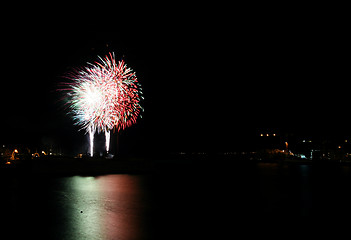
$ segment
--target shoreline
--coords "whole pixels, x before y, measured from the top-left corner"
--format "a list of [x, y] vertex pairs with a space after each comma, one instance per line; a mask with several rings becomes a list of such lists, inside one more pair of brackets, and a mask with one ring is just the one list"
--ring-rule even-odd
[[26, 160], [16, 160], [9, 164], [2, 164], [0, 167], [0, 173], [5, 175], [12, 174], [37, 175], [56, 175], [60, 176], [71, 175], [95, 175], [118, 174], [144, 174], [187, 173], [230, 173], [232, 169], [260, 164], [295, 165], [313, 165], [320, 166], [324, 165], [331, 166], [351, 166], [351, 162], [323, 161], [300, 160], [288, 159], [264, 161], [260, 160], [249, 160], [229, 158], [162, 158], [158, 157], [152, 158], [130, 158], [116, 159], [94, 158], [86, 158], [80, 159], [65, 157], [60, 158], [50, 158]]

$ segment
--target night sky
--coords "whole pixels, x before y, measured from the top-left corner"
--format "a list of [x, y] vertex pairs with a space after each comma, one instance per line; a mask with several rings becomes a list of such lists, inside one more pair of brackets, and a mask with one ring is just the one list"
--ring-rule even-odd
[[74, 125], [63, 105], [61, 93], [56, 91], [61, 82], [68, 81], [64, 77], [72, 68], [83, 66], [112, 51], [137, 73], [138, 80], [142, 84], [145, 100], [143, 118], [134, 126], [125, 130], [120, 136], [120, 145], [126, 152], [161, 151], [171, 152], [188, 151], [231, 151], [244, 139], [249, 139], [262, 129], [275, 128], [282, 132], [312, 134], [351, 135], [348, 120], [349, 82], [349, 41], [344, 14], [336, 10], [314, 6], [261, 6], [179, 5], [159, 6], [130, 6], [101, 14], [100, 8], [92, 9], [79, 17], [75, 14], [62, 12], [56, 13], [52, 10], [47, 12], [15, 11], [12, 18], [3, 19], [1, 51], [1, 124], [0, 143], [43, 145], [52, 144], [70, 153], [82, 152], [88, 137]]

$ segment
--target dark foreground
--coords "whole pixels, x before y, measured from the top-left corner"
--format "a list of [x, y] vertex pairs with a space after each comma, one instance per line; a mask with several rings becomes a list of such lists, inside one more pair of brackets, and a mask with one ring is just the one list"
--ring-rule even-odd
[[194, 159], [145, 161], [138, 159], [122, 161], [102, 160], [61, 160], [60, 161], [30, 162], [20, 165], [11, 165], [0, 168], [0, 186], [1, 192], [0, 209], [3, 222], [0, 232], [9, 239], [19, 239], [33, 237], [39, 239], [200, 239], [205, 237], [215, 239], [251, 238], [259, 236], [278, 239], [292, 237], [298, 238], [321, 236], [331, 233], [334, 238], [348, 225], [351, 212], [351, 166], [338, 164], [275, 163], [237, 162], [206, 160], [202, 163]]

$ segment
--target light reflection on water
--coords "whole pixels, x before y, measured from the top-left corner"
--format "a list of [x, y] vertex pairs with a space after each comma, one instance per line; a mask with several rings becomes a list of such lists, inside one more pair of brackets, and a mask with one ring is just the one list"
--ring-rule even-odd
[[[219, 171], [212, 170], [187, 173], [169, 173], [149, 175], [107, 175], [95, 177], [74, 176], [70, 177], [55, 177], [26, 175], [0, 175], [0, 189], [3, 196], [0, 200], [1, 217], [7, 221], [0, 229], [3, 235], [10, 233], [12, 239], [23, 239], [32, 236], [38, 239], [102, 239], [140, 240], [151, 239], [199, 239], [214, 233], [213, 239], [223, 239], [217, 235], [236, 232], [247, 233], [245, 226], [251, 230], [261, 226], [281, 223], [294, 217], [309, 216], [321, 218], [339, 216], [349, 216], [351, 212], [351, 166], [347, 165], [343, 166], [327, 164], [304, 165], [296, 164], [259, 163], [238, 165], [225, 172], [222, 167]], [[273, 221], [266, 221], [269, 217]]]
[[138, 176], [124, 175], [108, 175], [99, 177], [83, 177], [79, 176], [69, 177], [62, 179], [62, 188], [55, 193], [61, 207], [62, 225], [63, 232], [59, 235], [65, 239], [119, 239], [123, 240], [136, 239], [140, 239], [140, 235], [142, 231], [142, 209], [141, 196], [142, 192], [140, 188]]

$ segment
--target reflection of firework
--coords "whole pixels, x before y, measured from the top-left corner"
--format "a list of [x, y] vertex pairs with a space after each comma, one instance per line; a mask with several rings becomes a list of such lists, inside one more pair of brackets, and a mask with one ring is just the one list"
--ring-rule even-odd
[[[70, 77], [73, 81], [69, 88], [70, 104], [70, 108], [77, 125], [89, 132], [91, 144], [95, 131], [106, 133], [106, 141], [109, 141], [110, 130], [115, 129], [119, 131], [135, 123], [142, 109], [140, 102], [142, 95], [140, 85], [137, 80], [136, 74], [128, 67], [123, 60], [116, 62], [113, 54], [111, 53], [104, 58], [99, 58], [100, 61], [89, 65], [81, 70], [72, 73]], [[110, 146], [106, 142], [107, 151]]]

